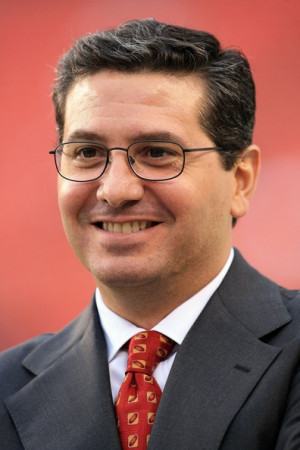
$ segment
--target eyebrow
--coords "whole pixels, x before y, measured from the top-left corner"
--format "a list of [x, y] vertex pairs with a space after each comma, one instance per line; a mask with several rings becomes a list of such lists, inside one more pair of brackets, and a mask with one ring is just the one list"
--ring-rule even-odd
[[[182, 139], [177, 135], [173, 133], [160, 130], [155, 131], [147, 132], [142, 132], [136, 133], [131, 136], [130, 142], [134, 142], [146, 140], [155, 140], [172, 141], [180, 143], [182, 142]], [[90, 131], [83, 129], [77, 129], [70, 134], [67, 139], [69, 141], [84, 140], [96, 142], [101, 143], [107, 140], [103, 135]]]
[[79, 129], [74, 131], [69, 135], [68, 136], [67, 140], [70, 141], [82, 140], [93, 141], [103, 141], [103, 136], [99, 135], [101, 134], [95, 133], [87, 130], [81, 129]]

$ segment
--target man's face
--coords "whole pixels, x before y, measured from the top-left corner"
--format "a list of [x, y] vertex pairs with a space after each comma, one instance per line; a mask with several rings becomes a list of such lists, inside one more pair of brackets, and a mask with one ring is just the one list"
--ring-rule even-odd
[[[139, 179], [129, 168], [125, 152], [116, 150], [110, 153], [111, 162], [101, 178], [93, 182], [77, 183], [59, 177], [58, 184], [59, 204], [65, 230], [71, 245], [82, 262], [94, 276], [99, 286], [111, 287], [152, 285], [167, 288], [172, 286], [181, 297], [190, 295], [212, 279], [225, 263], [231, 244], [231, 207], [235, 184], [234, 173], [225, 171], [216, 152], [195, 152], [187, 154], [184, 172], [173, 180], [156, 182]], [[65, 119], [64, 142], [75, 140], [92, 140], [108, 147], [127, 147], [130, 143], [145, 139], [167, 139], [180, 143], [184, 148], [209, 147], [215, 145], [199, 126], [199, 110], [203, 102], [204, 88], [195, 76], [176, 76], [154, 73], [124, 74], [112, 71], [104, 71], [78, 81], [67, 96]]]

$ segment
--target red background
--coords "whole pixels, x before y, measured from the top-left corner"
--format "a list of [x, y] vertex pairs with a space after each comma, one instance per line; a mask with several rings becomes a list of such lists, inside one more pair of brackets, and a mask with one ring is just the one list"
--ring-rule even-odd
[[56, 143], [54, 115], [51, 102], [51, 86], [54, 76], [54, 68], [58, 59], [77, 37], [100, 28], [112, 27], [126, 20], [137, 18], [154, 17], [159, 20], [213, 32], [225, 46], [235, 45], [241, 48], [249, 58], [257, 85], [257, 122], [254, 141], [263, 149], [263, 167], [260, 181], [249, 215], [240, 221], [234, 233], [234, 241], [249, 261], [265, 274], [279, 283], [291, 288], [300, 288], [300, 213], [299, 209], [300, 187], [299, 119], [300, 103], [300, 2], [296, 0], [85, 0], [0, 0], [1, 92], [1, 153], [0, 176], [1, 214], [0, 250], [0, 350], [42, 332], [58, 330], [82, 310], [89, 301], [94, 287], [92, 277], [79, 263], [66, 242], [60, 221], [56, 197], [56, 176], [52, 158], [47, 153]]

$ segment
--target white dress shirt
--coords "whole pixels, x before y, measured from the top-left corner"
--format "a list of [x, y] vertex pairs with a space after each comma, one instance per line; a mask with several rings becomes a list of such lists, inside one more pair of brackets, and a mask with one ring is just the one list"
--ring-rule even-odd
[[[234, 253], [232, 248], [228, 259], [222, 270], [219, 273], [211, 282], [189, 299], [180, 305], [155, 326], [152, 328], [177, 342], [170, 356], [166, 360], [161, 362], [154, 371], [153, 374], [161, 389], [163, 391], [167, 379], [178, 349], [193, 324], [201, 313], [211, 297], [221, 283], [227, 272], [232, 262]], [[116, 314], [105, 305], [101, 297], [99, 289], [96, 289], [96, 303], [107, 346], [109, 369], [113, 401], [114, 401], [124, 378], [127, 365], [128, 354], [127, 350], [123, 349], [124, 344], [128, 341], [137, 333], [146, 330], [136, 326], [130, 322]]]

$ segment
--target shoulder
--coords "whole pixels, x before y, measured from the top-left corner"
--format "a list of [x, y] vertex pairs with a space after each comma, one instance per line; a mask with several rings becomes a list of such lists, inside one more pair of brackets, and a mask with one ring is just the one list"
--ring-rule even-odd
[[300, 290], [290, 290], [279, 286], [278, 288], [282, 299], [283, 303], [291, 317], [291, 321], [288, 328], [289, 332], [294, 336], [297, 336], [300, 340]]
[[288, 309], [296, 313], [296, 311], [300, 311], [300, 290], [292, 290], [284, 288], [285, 287], [278, 286], [279, 291], [282, 297], [284, 303]]
[[[46, 333], [41, 335], [34, 337], [24, 342], [1, 352], [0, 353], [0, 361], [3, 363], [12, 359], [18, 358], [22, 358], [24, 357], [39, 345], [49, 339], [54, 333]], [[1, 371], [2, 366], [1, 364], [0, 371]]]
[[223, 304], [233, 317], [234, 317], [259, 339], [271, 334], [272, 336], [284, 330], [284, 334], [287, 340], [293, 339], [293, 337], [300, 336], [300, 295], [299, 290], [290, 290], [280, 286], [257, 271], [254, 267], [250, 266], [235, 248], [235, 255], [231, 266], [227, 274], [217, 292]]
[[57, 333], [50, 333], [41, 335], [27, 341], [19, 345], [0, 353], [0, 398], [5, 398], [20, 389], [28, 383], [37, 375], [42, 372], [72, 348], [82, 337], [93, 320], [93, 329], [99, 326], [99, 320], [94, 302], [92, 302], [82, 313], [63, 329]]
[[32, 375], [28, 370], [23, 367], [22, 362], [26, 357], [30, 353], [50, 338], [53, 334], [43, 334], [21, 344], [0, 353], [0, 397], [2, 398], [12, 393], [24, 385], [32, 379]]

